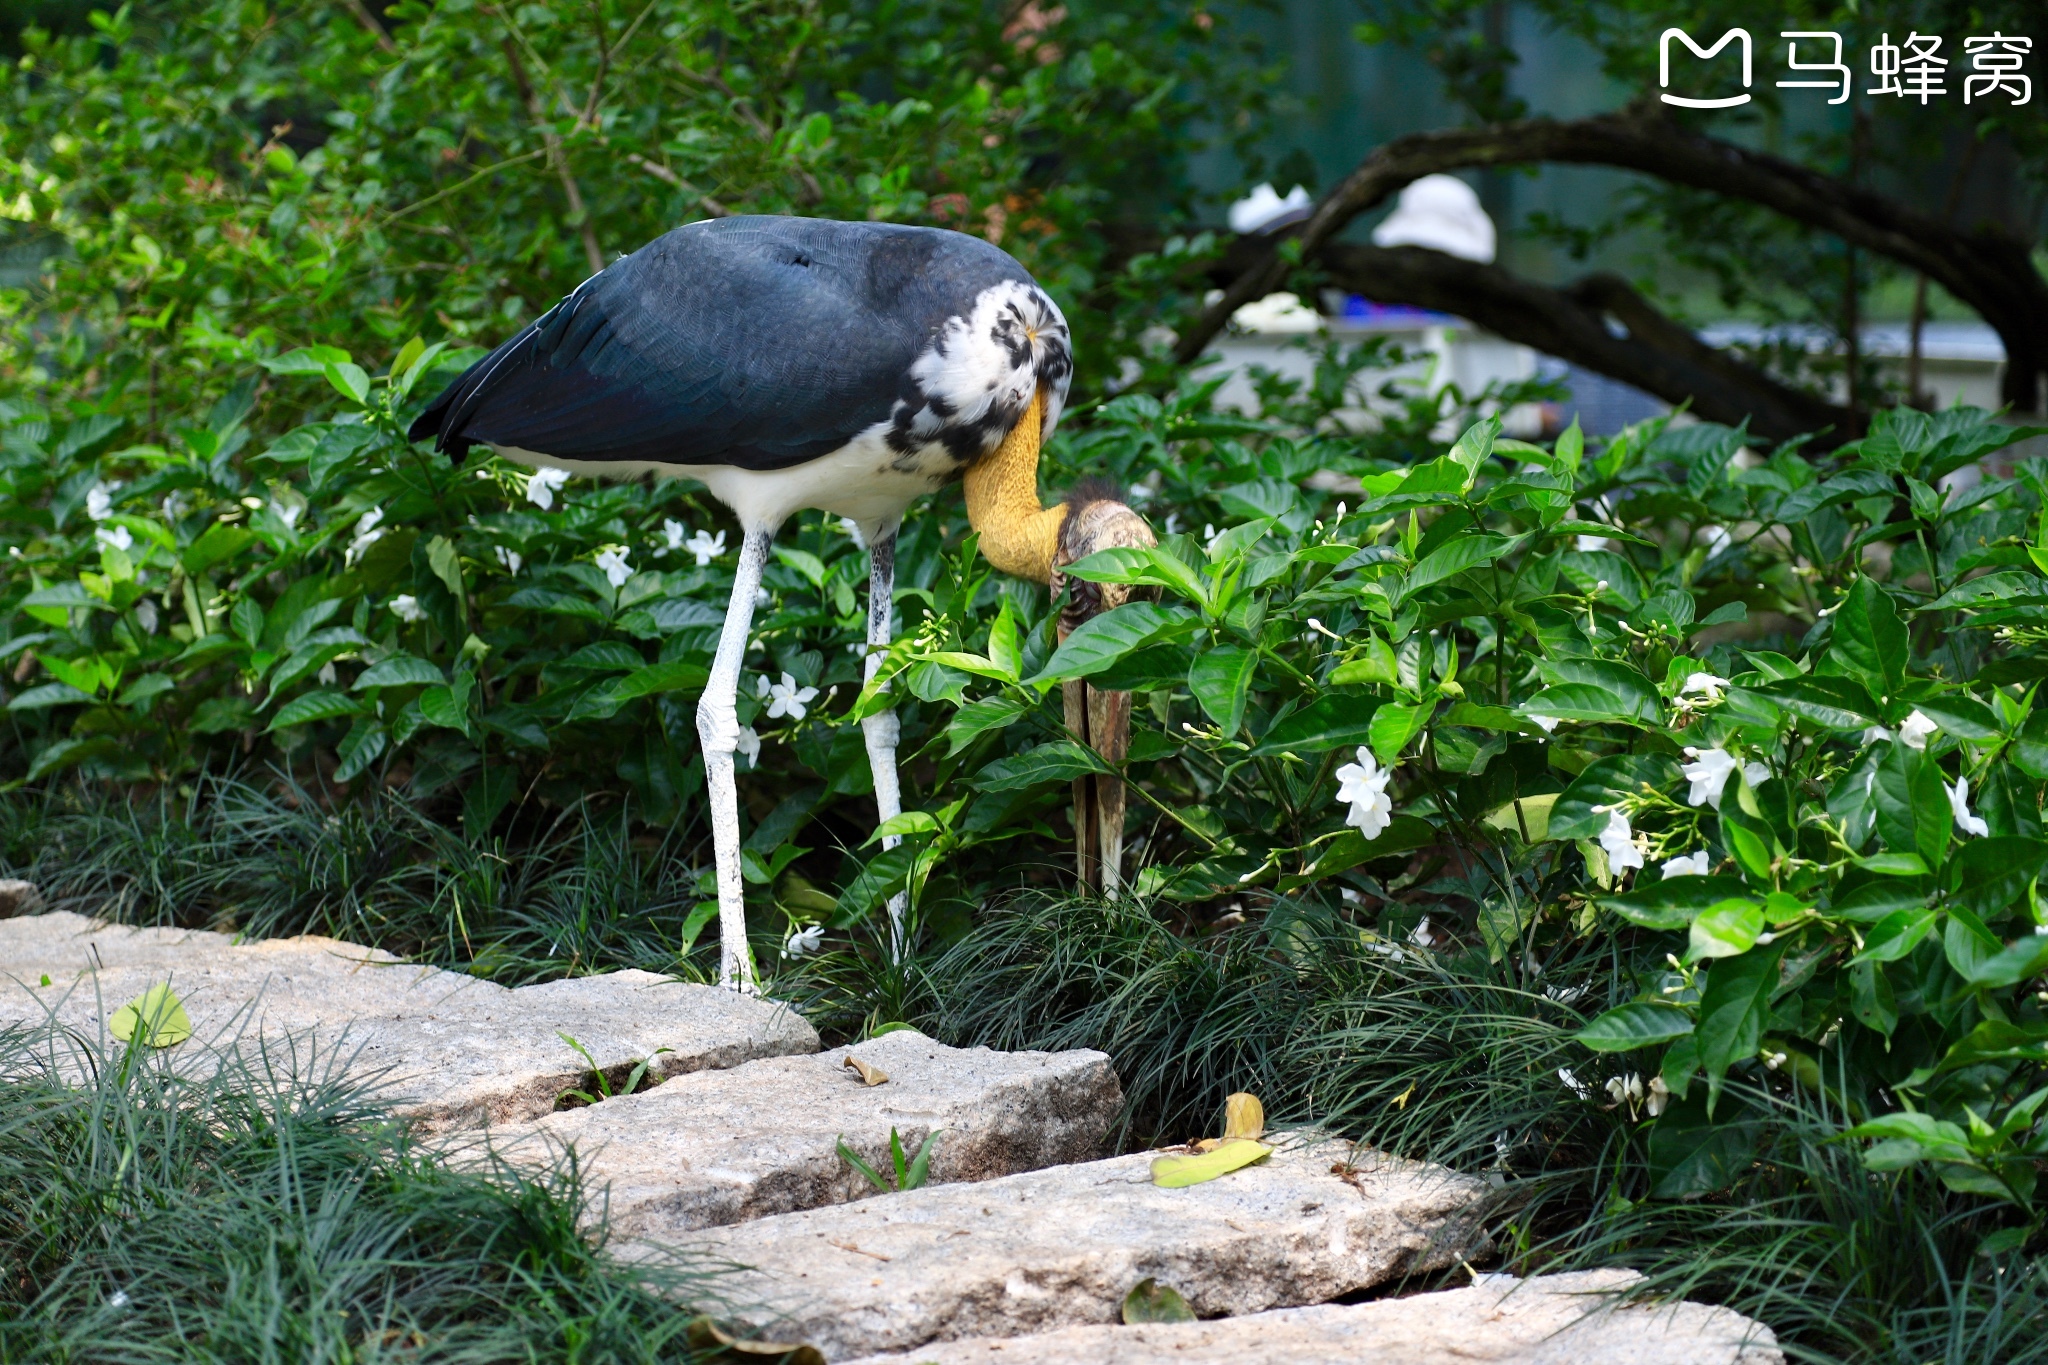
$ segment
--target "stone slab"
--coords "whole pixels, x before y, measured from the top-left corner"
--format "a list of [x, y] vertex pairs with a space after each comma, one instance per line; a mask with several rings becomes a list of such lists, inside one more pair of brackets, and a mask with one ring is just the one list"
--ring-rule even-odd
[[641, 1059], [654, 1057], [650, 1072], [671, 1076], [818, 1049], [816, 1030], [783, 1005], [633, 970], [512, 988], [455, 972], [410, 964], [381, 951], [314, 936], [237, 944], [227, 935], [199, 931], [111, 926], [68, 912], [0, 920], [0, 1024], [56, 1020], [88, 1037], [103, 1036], [107, 1016], [154, 984], [169, 981], [194, 1021], [194, 1038], [180, 1049], [195, 1057], [260, 1041], [265, 1050], [291, 1049], [302, 1072], [318, 1058], [381, 1077], [390, 1101], [429, 1130], [529, 1121], [550, 1112], [561, 1092], [581, 1086], [589, 1066], [560, 1035], [577, 1039], [606, 1073], [620, 1079]]
[[938, 1186], [749, 1222], [699, 1235], [657, 1236], [652, 1228], [620, 1247], [629, 1254], [686, 1246], [747, 1268], [720, 1282], [733, 1316], [773, 1340], [809, 1342], [832, 1360], [971, 1337], [1009, 1337], [1073, 1326], [1117, 1322], [1125, 1294], [1148, 1275], [1174, 1285], [1200, 1316], [1233, 1316], [1326, 1301], [1404, 1273], [1441, 1268], [1483, 1244], [1475, 1213], [1488, 1191], [1482, 1181], [1327, 1140], [1290, 1139], [1268, 1160], [1195, 1187], [1163, 1190], [1151, 1184], [1149, 1152], [974, 1183]]
[[[1123, 1098], [1108, 1056], [1092, 1051], [1009, 1053], [947, 1047], [914, 1030], [901, 1030], [863, 1043], [813, 1055], [755, 1060], [736, 1070], [699, 1071], [665, 1080], [656, 1088], [489, 1133], [490, 1148], [513, 1161], [545, 1162], [573, 1142], [591, 1187], [608, 1186], [612, 1235], [675, 1234], [868, 1197], [874, 1188], [837, 1154], [841, 1138], [879, 1172], [890, 1172], [889, 1139], [893, 1127], [911, 1156], [933, 1130], [944, 1130], [931, 1160], [929, 1183], [973, 1182], [1097, 1157]], [[870, 1088], [844, 1062], [849, 1055], [880, 1068], [891, 1079]]]
[[1518, 1279], [1488, 1274], [1470, 1287], [1361, 1304], [1286, 1309], [1196, 1323], [1075, 1327], [1031, 1336], [950, 1341], [905, 1353], [865, 1356], [844, 1365], [1237, 1365], [1671, 1365], [1784, 1365], [1771, 1329], [1729, 1309], [1693, 1303], [1617, 1305], [1612, 1296], [1640, 1279], [1632, 1270], [1603, 1270]]

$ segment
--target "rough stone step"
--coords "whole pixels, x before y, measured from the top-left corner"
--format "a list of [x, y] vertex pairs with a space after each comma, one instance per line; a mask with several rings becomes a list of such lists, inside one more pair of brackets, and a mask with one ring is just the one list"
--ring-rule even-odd
[[[911, 1156], [934, 1129], [943, 1129], [930, 1164], [929, 1183], [973, 1182], [1096, 1157], [1123, 1097], [1108, 1057], [1097, 1051], [1008, 1053], [947, 1047], [911, 1029], [815, 1055], [755, 1060], [733, 1070], [678, 1075], [654, 1089], [488, 1133], [490, 1148], [513, 1161], [543, 1163], [572, 1142], [591, 1186], [609, 1186], [608, 1215], [614, 1236], [677, 1234], [868, 1197], [874, 1188], [837, 1154], [840, 1137], [879, 1172], [890, 1174], [889, 1139], [893, 1127]], [[844, 1062], [849, 1055], [883, 1070], [889, 1081], [870, 1088]]]
[[563, 1091], [582, 1086], [589, 1065], [560, 1035], [575, 1038], [606, 1073], [620, 1079], [641, 1059], [653, 1057], [649, 1072], [667, 1077], [819, 1048], [816, 1030], [784, 1005], [634, 970], [511, 988], [466, 975], [407, 963], [387, 953], [327, 938], [306, 937], [237, 944], [227, 935], [200, 931], [111, 926], [68, 912], [0, 920], [0, 1023], [56, 1021], [89, 1037], [101, 1037], [110, 1014], [154, 984], [169, 981], [193, 1020], [194, 1036], [180, 1055], [249, 1047], [252, 1036], [272, 1051], [289, 1045], [304, 1075], [312, 1053], [340, 1060], [361, 1073], [381, 1072], [390, 1101], [430, 1130], [527, 1121], [550, 1112]]
[[844, 1365], [1206, 1365], [1532, 1365], [1784, 1365], [1771, 1329], [1726, 1308], [1693, 1303], [1617, 1305], [1611, 1297], [1642, 1277], [1629, 1270], [1602, 1270], [1518, 1279], [1488, 1274], [1470, 1287], [1361, 1304], [1285, 1309], [1197, 1323], [1074, 1327], [1026, 1337], [964, 1339], [921, 1347], [913, 1352], [865, 1356]]
[[1328, 1301], [1402, 1273], [1440, 1268], [1483, 1244], [1476, 1214], [1487, 1193], [1483, 1182], [1436, 1167], [1400, 1160], [1334, 1140], [1295, 1138], [1266, 1161], [1192, 1188], [1162, 1189], [1150, 1184], [1151, 1153], [1059, 1167], [974, 1184], [939, 1186], [749, 1222], [695, 1236], [650, 1225], [619, 1249], [631, 1255], [686, 1245], [747, 1268], [719, 1283], [736, 1316], [773, 1340], [809, 1342], [832, 1360], [970, 1337], [1011, 1337], [1076, 1325], [1117, 1322], [1124, 1296], [1146, 1276], [1174, 1285], [1199, 1315], [1234, 1315]]

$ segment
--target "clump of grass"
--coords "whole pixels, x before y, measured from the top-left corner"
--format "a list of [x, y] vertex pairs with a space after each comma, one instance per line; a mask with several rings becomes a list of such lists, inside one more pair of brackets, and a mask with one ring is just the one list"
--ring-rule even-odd
[[[1519, 1274], [1618, 1264], [1645, 1272], [1649, 1290], [1727, 1304], [1774, 1327], [1792, 1359], [1902, 1365], [2048, 1362], [2048, 1269], [2020, 1255], [1994, 1261], [1973, 1252], [2002, 1215], [1918, 1172], [1872, 1173], [1838, 1136], [1848, 1124], [1806, 1092], [1730, 1090], [1723, 1102], [1753, 1107], [1767, 1134], [1748, 1172], [1733, 1188], [1693, 1201], [1651, 1199], [1641, 1113], [1605, 1093], [1600, 1062], [1570, 1041], [1573, 1028], [1609, 1005], [1623, 975], [1611, 944], [1556, 956], [1530, 986], [1479, 954], [1440, 954], [1371, 940], [1330, 909], [1281, 901], [1263, 917], [1224, 932], [1180, 932], [1135, 902], [1037, 895], [993, 906], [965, 937], [919, 962], [918, 1024], [945, 1042], [1015, 1048], [1098, 1047], [1114, 1058], [1127, 1095], [1121, 1138], [1128, 1147], [1212, 1132], [1225, 1093], [1258, 1092], [1277, 1126], [1311, 1121], [1376, 1147], [1491, 1177], [1501, 1189], [1491, 1228], [1503, 1265]], [[825, 972], [844, 994], [858, 965], [845, 957]]]
[[9, 873], [35, 879], [51, 905], [121, 922], [225, 930], [257, 938], [309, 933], [347, 939], [426, 961], [463, 967], [511, 984], [626, 966], [675, 972], [692, 970], [678, 932], [697, 899], [695, 866], [675, 842], [636, 834], [625, 809], [580, 806], [508, 825], [509, 832], [474, 841], [402, 791], [378, 790], [342, 800], [281, 775], [208, 774], [142, 795], [81, 784], [53, 784], [0, 796], [0, 855]]
[[708, 1277], [677, 1264], [626, 1267], [604, 1252], [602, 1230], [578, 1229], [586, 1194], [573, 1158], [537, 1174], [496, 1163], [454, 1170], [414, 1144], [360, 1087], [331, 1076], [295, 1080], [248, 1062], [177, 1070], [144, 1048], [105, 1055], [51, 1030], [0, 1032], [0, 1358], [12, 1361], [690, 1361], [689, 1315], [673, 1299], [708, 1289]]

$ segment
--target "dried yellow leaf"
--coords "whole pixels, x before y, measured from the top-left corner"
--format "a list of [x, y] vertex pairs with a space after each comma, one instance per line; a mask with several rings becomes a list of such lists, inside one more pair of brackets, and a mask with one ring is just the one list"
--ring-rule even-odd
[[844, 1059], [843, 1066], [856, 1072], [864, 1085], [871, 1087], [881, 1085], [891, 1078], [879, 1068], [849, 1055]]
[[1257, 1140], [1264, 1134], [1264, 1116], [1262, 1103], [1255, 1095], [1238, 1091], [1226, 1097], [1224, 1140], [1242, 1139]]

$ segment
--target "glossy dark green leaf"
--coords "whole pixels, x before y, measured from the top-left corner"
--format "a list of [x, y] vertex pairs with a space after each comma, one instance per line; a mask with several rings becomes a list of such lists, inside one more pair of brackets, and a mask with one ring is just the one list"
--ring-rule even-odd
[[1725, 1188], [1749, 1169], [1759, 1136], [1759, 1124], [1745, 1116], [1728, 1116], [1718, 1123], [1709, 1112], [1705, 1096], [1694, 1095], [1671, 1105], [1658, 1119], [1650, 1134], [1648, 1154], [1653, 1196], [1665, 1199], [1690, 1199]]
[[1967, 840], [1956, 852], [1948, 869], [1949, 898], [1987, 920], [1998, 915], [2026, 895], [2028, 886], [2048, 868], [2048, 840], [1993, 836]]
[[1252, 750], [1260, 756], [1289, 752], [1304, 756], [1366, 745], [1370, 742], [1372, 718], [1381, 704], [1377, 699], [1339, 694], [1324, 695], [1304, 709], [1295, 712], [1276, 723]]
[[997, 760], [982, 768], [975, 778], [976, 788], [989, 791], [1019, 790], [1058, 781], [1069, 781], [1080, 776], [1114, 771], [1092, 750], [1071, 740], [1060, 740], [1038, 746], [1019, 754]]
[[1624, 797], [1671, 790], [1681, 779], [1677, 763], [1662, 755], [1613, 755], [1593, 761], [1559, 796], [1550, 813], [1550, 836], [1567, 840], [1597, 838], [1608, 822], [1608, 814], [1593, 808], [1612, 805]]
[[1939, 768], [1921, 752], [1903, 743], [1892, 743], [1876, 768], [1872, 793], [1877, 832], [1890, 852], [1917, 853], [1929, 867], [1939, 867], [1948, 846], [1952, 814]]
[[1596, 1052], [1622, 1052], [1657, 1045], [1694, 1032], [1694, 1022], [1686, 1010], [1661, 1002], [1637, 1001], [1607, 1011], [1583, 1027], [1573, 1036], [1582, 1045]]
[[1152, 602], [1130, 602], [1088, 620], [1072, 632], [1059, 646], [1043, 670], [1027, 681], [1037, 686], [1074, 678], [1084, 678], [1107, 668], [1135, 650], [1192, 634], [1197, 626], [1196, 618], [1183, 609]]
[[1235, 737], [1242, 724], [1250, 686], [1258, 661], [1257, 652], [1233, 645], [1224, 645], [1198, 653], [1189, 670], [1187, 682], [1191, 694], [1225, 737]]
[[1702, 1064], [1711, 1080], [1718, 1080], [1732, 1065], [1755, 1056], [1769, 1015], [1770, 999], [1779, 981], [1779, 965], [1787, 944], [1782, 940], [1767, 946], [1754, 947], [1741, 955], [1717, 960], [1708, 971], [1696, 1030]]
[[1623, 895], [1597, 897], [1597, 904], [1642, 927], [1663, 930], [1686, 929], [1693, 917], [1715, 904], [1748, 894], [1748, 888], [1740, 878], [1722, 875], [1672, 877], [1651, 882]]
[[1816, 671], [1844, 675], [1857, 681], [1875, 698], [1897, 695], [1910, 648], [1906, 630], [1890, 594], [1868, 576], [1859, 578], [1834, 613], [1829, 647]]

